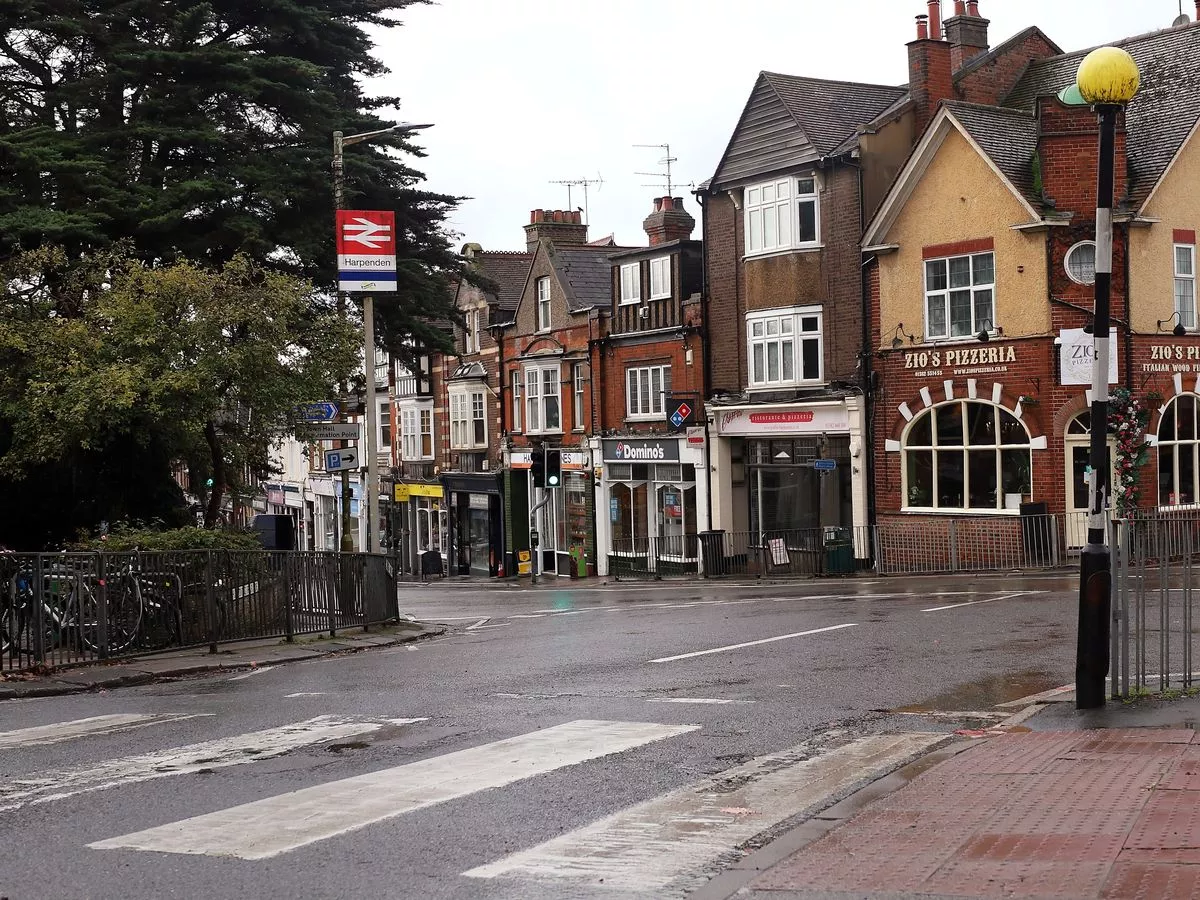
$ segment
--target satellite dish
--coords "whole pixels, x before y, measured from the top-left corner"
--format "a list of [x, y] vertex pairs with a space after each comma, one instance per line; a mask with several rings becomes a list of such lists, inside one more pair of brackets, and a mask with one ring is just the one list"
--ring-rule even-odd
[[1172, 27], [1176, 27], [1188, 24], [1190, 21], [1189, 17], [1185, 14], [1181, 14], [1175, 18], [1172, 24]]

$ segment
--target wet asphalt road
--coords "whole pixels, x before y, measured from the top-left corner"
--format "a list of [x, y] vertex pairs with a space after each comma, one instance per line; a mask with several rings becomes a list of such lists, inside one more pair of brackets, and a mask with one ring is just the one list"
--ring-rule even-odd
[[[92, 734], [47, 745], [0, 744], [0, 774], [7, 785], [40, 779], [62, 785], [35, 784], [38, 801], [7, 809], [0, 793], [7, 848], [0, 858], [0, 898], [223, 898], [266, 897], [540, 898], [620, 896], [547, 881], [464, 878], [461, 873], [732, 766], [839, 728], [851, 735], [885, 731], [952, 730], [968, 722], [898, 712], [978, 710], [1064, 684], [1073, 676], [1075, 595], [1073, 575], [823, 581], [757, 585], [682, 583], [574, 588], [567, 582], [526, 590], [458, 584], [401, 588], [401, 609], [423, 620], [448, 622], [453, 632], [421, 644], [270, 669], [93, 694], [0, 704], [0, 733], [116, 713], [193, 716], [110, 734]], [[296, 790], [461, 751], [579, 719], [701, 726], [695, 730], [388, 819], [258, 861], [86, 846], [96, 842]], [[207, 768], [152, 778], [100, 775], [125, 784], [54, 799], [109, 760], [118, 774], [139, 769], [125, 758], [225, 738], [232, 739]], [[304, 746], [268, 760], [246, 753], [243, 735], [322, 717], [370, 724], [376, 731]], [[424, 720], [401, 725], [380, 723], [401, 717]], [[667, 699], [741, 702], [676, 703]]]

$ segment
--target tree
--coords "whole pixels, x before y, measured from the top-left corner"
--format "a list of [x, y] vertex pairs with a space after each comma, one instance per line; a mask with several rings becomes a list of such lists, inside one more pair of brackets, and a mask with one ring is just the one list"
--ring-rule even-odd
[[[365, 97], [361, 82], [385, 72], [363, 27], [396, 27], [399, 14], [417, 0], [0, 0], [0, 169], [12, 175], [0, 185], [0, 254], [53, 242], [73, 258], [128, 239], [137, 258], [153, 264], [183, 258], [218, 268], [240, 254], [332, 290], [336, 275], [332, 240], [331, 133], [374, 130], [391, 123], [380, 115], [399, 106], [397, 97]], [[403, 163], [394, 151], [420, 152], [398, 134], [348, 148], [346, 156], [346, 205], [397, 211], [398, 297], [378, 297], [378, 332], [385, 347], [402, 354], [410, 340], [427, 347], [448, 349], [446, 332], [436, 324], [450, 318], [447, 276], [460, 268], [443, 226], [455, 199], [418, 188], [423, 176]]]
[[0, 337], [0, 420], [8, 423], [6, 439], [0, 441], [0, 473], [20, 481], [48, 467], [69, 466], [76, 455], [118, 450], [130, 455], [132, 445], [165, 465], [187, 459], [196, 481], [214, 480], [205, 511], [205, 525], [215, 524], [226, 489], [238, 490], [243, 470], [265, 478], [269, 448], [294, 430], [294, 407], [323, 397], [357, 362], [356, 328], [346, 320], [313, 308], [312, 285], [237, 256], [213, 272], [183, 260], [154, 268], [117, 250], [72, 261], [62, 253], [42, 250], [18, 256], [9, 266], [6, 293], [0, 297], [0, 318], [11, 324]]

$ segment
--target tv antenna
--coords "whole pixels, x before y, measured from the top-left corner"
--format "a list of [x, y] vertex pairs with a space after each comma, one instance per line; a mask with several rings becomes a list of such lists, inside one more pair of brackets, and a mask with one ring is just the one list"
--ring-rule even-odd
[[1173, 21], [1172, 26], [1175, 27], [1188, 24], [1190, 20], [1188, 16], [1183, 11], [1182, 0], [1179, 0], [1178, 8], [1179, 10], [1179, 16]]
[[549, 183], [567, 186], [568, 196], [568, 209], [574, 210], [572, 199], [572, 188], [580, 185], [583, 189], [584, 203], [582, 208], [584, 220], [583, 224], [588, 224], [588, 203], [589, 189], [590, 185], [597, 185], [600, 190], [604, 182], [601, 174], [597, 173], [597, 179], [580, 178], [575, 179], [551, 180]]
[[646, 148], [663, 150], [665, 154], [663, 158], [658, 161], [659, 165], [664, 166], [664, 170], [656, 172], [635, 172], [634, 174], [643, 175], [657, 178], [661, 181], [641, 186], [648, 187], [663, 187], [664, 181], [668, 196], [674, 196], [674, 184], [672, 170], [673, 164], [678, 161], [677, 157], [672, 156], [669, 143], [663, 144], [634, 144], [635, 148]]

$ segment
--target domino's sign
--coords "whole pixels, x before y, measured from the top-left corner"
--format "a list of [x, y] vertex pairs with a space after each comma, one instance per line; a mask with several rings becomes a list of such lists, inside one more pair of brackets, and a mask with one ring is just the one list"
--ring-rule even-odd
[[623, 462], [676, 462], [680, 460], [678, 440], [621, 439], [603, 441], [604, 457], [606, 461]]

